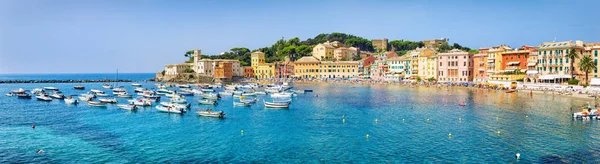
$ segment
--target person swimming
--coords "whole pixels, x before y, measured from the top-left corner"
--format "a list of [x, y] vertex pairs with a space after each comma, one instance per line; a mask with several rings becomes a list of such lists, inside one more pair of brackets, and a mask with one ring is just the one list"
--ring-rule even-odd
[[38, 149], [36, 153], [39, 154], [46, 152], [45, 151], [39, 148]]

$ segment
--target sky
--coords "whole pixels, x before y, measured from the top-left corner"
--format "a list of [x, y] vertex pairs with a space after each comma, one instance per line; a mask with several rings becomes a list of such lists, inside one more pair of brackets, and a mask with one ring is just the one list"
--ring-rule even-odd
[[163, 71], [165, 64], [180, 63], [186, 59], [183, 55], [185, 51], [198, 48], [205, 54], [218, 54], [234, 47], [246, 47], [252, 49], [269, 46], [279, 39], [298, 37], [302, 40], [313, 37], [321, 33], [342, 32], [371, 39], [386, 38], [390, 40], [401, 39], [414, 41], [448, 37], [451, 43], [457, 42], [464, 46], [476, 48], [505, 44], [515, 48], [524, 45], [537, 45], [546, 41], [582, 40], [586, 42], [600, 42], [599, 0], [451, 0], [406, 0], [309, 0], [295, 1], [289, 0], [239, 1], [217, 0], [49, 0], [0, 0], [0, 74], [61, 73], [112, 73], [118, 68], [119, 72], [146, 73]]

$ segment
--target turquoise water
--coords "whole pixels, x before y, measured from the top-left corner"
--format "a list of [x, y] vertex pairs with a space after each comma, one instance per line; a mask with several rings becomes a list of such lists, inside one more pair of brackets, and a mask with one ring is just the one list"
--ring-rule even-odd
[[[316, 97], [311, 93], [297, 95], [289, 109], [265, 109], [261, 102], [249, 107], [232, 107], [232, 97], [224, 97], [214, 109], [226, 111], [226, 119], [199, 117], [194, 112], [199, 108], [211, 107], [194, 103], [191, 111], [183, 115], [159, 113], [152, 107], [144, 108], [136, 112], [121, 110], [114, 106], [96, 108], [85, 105], [69, 106], [60, 101], [44, 102], [5, 97], [4, 93], [20, 87], [27, 89], [46, 86], [58, 86], [66, 95], [86, 92], [71, 89], [74, 84], [1, 84], [0, 89], [0, 117], [0, 163], [14, 162], [19, 163], [106, 163], [209, 162], [238, 163], [477, 163], [552, 163], [556, 162], [577, 163], [598, 163], [600, 133], [597, 121], [572, 121], [568, 108], [585, 102], [584, 100], [548, 95], [535, 95], [531, 99], [527, 93], [506, 94], [502, 92], [473, 90], [462, 88], [439, 89], [435, 88], [397, 86], [336, 84], [295, 84], [296, 89], [313, 89], [320, 96]], [[101, 89], [101, 83], [84, 84], [87, 89]], [[466, 108], [456, 105], [462, 101], [468, 102]], [[188, 102], [195, 102], [200, 97], [188, 97]], [[517, 161], [513, 156], [517, 153], [521, 153], [521, 159]], [[146, 87], [154, 87], [153, 83], [141, 83]], [[38, 148], [45, 150], [43, 154], [35, 154]], [[124, 83], [131, 93], [133, 88]], [[257, 96], [260, 102], [266, 96]]]

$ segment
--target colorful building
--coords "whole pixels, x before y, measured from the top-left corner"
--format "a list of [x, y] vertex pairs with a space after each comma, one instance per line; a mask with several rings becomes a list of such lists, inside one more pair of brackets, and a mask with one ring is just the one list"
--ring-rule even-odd
[[531, 52], [536, 50], [532, 47], [527, 46], [523, 46], [518, 49], [505, 51], [501, 53], [501, 57], [499, 61], [500, 68], [494, 75], [490, 75], [488, 80], [505, 81], [513, 81], [517, 80], [522, 79], [524, 80], [526, 76], [525, 72], [526, 72], [528, 68], [528, 64], [529, 56]]
[[408, 55], [404, 55], [404, 56], [388, 58], [387, 60], [387, 64], [389, 67], [386, 77], [387, 80], [396, 81], [396, 79], [401, 80], [410, 78], [411, 72], [411, 68], [410, 70], [411, 64], [411, 59]]
[[[538, 68], [539, 76], [534, 78], [538, 83], [566, 83], [571, 77], [571, 71], [573, 71], [575, 76], [579, 79], [584, 79], [584, 75], [579, 69], [578, 63], [580, 59], [576, 57], [574, 61], [566, 56], [569, 52], [573, 50], [577, 53], [579, 57], [582, 57], [584, 49], [583, 42], [579, 40], [575, 42], [570, 41], [556, 42], [545, 42], [537, 46], [536, 45], [538, 56], [539, 63]], [[571, 63], [575, 64], [574, 65], [574, 70], [570, 70]]]
[[462, 51], [457, 49], [454, 49], [446, 53], [438, 53], [439, 66], [438, 81], [443, 82], [468, 82], [472, 81], [473, 77], [473, 72], [472, 74], [473, 66], [473, 54], [469, 52]]
[[[600, 63], [598, 63], [600, 50], [600, 43], [588, 43], [584, 44], [584, 55], [589, 56], [591, 57], [593, 61], [597, 64], [596, 66], [599, 70], [600, 68]], [[592, 77], [595, 78], [596, 78], [599, 76], [598, 71], [597, 69], [592, 72], [589, 73], [589, 77], [588, 78], [590, 81]], [[584, 71], [583, 73], [585, 73]], [[584, 80], [583, 78], [582, 80]]]
[[251, 65], [254, 72], [253, 74], [255, 78], [271, 78], [275, 77], [275, 65], [272, 63], [266, 63], [265, 60], [265, 55], [263, 52], [257, 51], [252, 53], [251, 54]]
[[358, 61], [340, 61], [336, 62], [328, 61], [321, 61], [320, 63], [319, 70], [320, 78], [358, 78], [360, 72], [358, 68]]
[[488, 49], [487, 54], [487, 70], [486, 75], [488, 76], [487, 79], [490, 79], [490, 76], [500, 72], [502, 69], [501, 70], [502, 57], [501, 53], [512, 49], [508, 46], [502, 45], [500, 46], [495, 46]]
[[437, 54], [433, 51], [431, 51], [435, 53], [423, 53], [419, 55], [417, 59], [418, 65], [418, 77], [421, 77], [421, 79], [425, 80], [430, 78], [437, 79]]
[[479, 53], [474, 55], [473, 57], [474, 61], [473, 74], [473, 82], [479, 83], [484, 82], [486, 82], [488, 77], [487, 74], [486, 70], [487, 70], [487, 55], [489, 48], [480, 48], [479, 51]]
[[294, 62], [294, 73], [293, 77], [302, 78], [316, 78], [320, 77], [319, 71], [320, 67], [320, 60], [313, 56], [306, 56], [301, 58]]
[[372, 64], [371, 63], [370, 74], [371, 72], [370, 77], [371, 80], [382, 81], [386, 80], [386, 74], [388, 71], [388, 66], [385, 62], [385, 60], [379, 59]]
[[228, 81], [232, 80], [233, 76], [233, 70], [232, 72], [233, 63], [229, 62], [218, 62], [214, 69], [214, 78], [218, 79], [222, 81]]
[[254, 76], [253, 72], [254, 74], [254, 72], [252, 67], [250, 66], [245, 66], [247, 67], [243, 67], [244, 71], [244, 76], [242, 77], [247, 78], [253, 78]]
[[359, 76], [361, 78], [369, 78], [370, 74], [370, 65], [374, 62], [376, 58], [372, 56], [367, 56], [369, 57], [362, 58], [362, 59], [358, 61], [358, 70], [360, 71]]
[[275, 64], [275, 77], [278, 78], [289, 78], [293, 77], [294, 71], [294, 64], [288, 60], [287, 61], [277, 62]]

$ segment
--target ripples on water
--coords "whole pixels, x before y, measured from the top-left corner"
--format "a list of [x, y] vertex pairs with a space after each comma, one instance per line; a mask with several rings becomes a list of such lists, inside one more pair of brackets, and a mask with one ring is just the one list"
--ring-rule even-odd
[[[533, 163], [553, 163], [557, 162], [576, 163], [598, 163], [598, 121], [572, 121], [569, 108], [582, 104], [586, 101], [567, 97], [536, 94], [531, 99], [527, 93], [509, 94], [497, 91], [473, 90], [462, 88], [411, 88], [406, 86], [318, 84], [297, 84], [296, 89], [313, 89], [320, 96], [314, 97], [312, 93], [298, 95], [289, 109], [265, 109], [261, 103], [248, 107], [232, 107], [232, 98], [225, 97], [215, 109], [227, 112], [227, 119], [197, 117], [194, 112], [199, 108], [210, 107], [193, 103], [193, 110], [184, 115], [159, 113], [150, 107], [134, 112], [119, 110], [115, 105], [104, 108], [91, 108], [86, 105], [68, 106], [61, 101], [43, 102], [6, 97], [0, 97], [0, 163], [14, 162], [19, 163], [100, 163], [161, 162], [288, 163], [312, 162], [335, 163], [501, 163], [517, 162], [513, 156], [519, 152], [522, 156], [520, 162]], [[66, 95], [84, 93], [71, 89], [74, 84], [1, 84], [0, 89], [1, 94], [20, 87], [28, 89], [50, 85], [60, 88]], [[87, 89], [101, 89], [101, 84], [85, 84]], [[195, 102], [199, 97], [188, 97], [188, 102]], [[44, 149], [47, 153], [35, 154], [38, 148]], [[457, 106], [462, 101], [467, 103], [466, 107]], [[144, 87], [155, 87], [150, 83], [144, 83]], [[36, 130], [30, 129], [32, 124], [36, 124]], [[259, 101], [266, 98], [259, 96]]]

